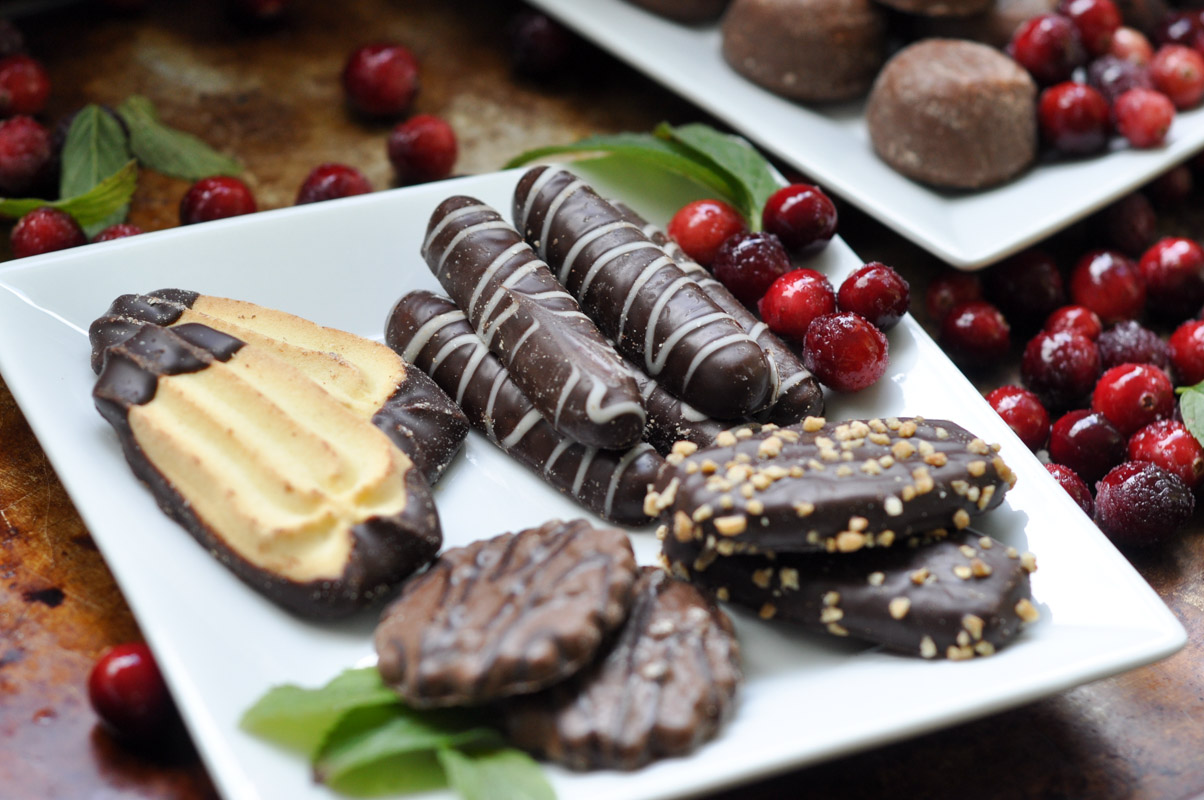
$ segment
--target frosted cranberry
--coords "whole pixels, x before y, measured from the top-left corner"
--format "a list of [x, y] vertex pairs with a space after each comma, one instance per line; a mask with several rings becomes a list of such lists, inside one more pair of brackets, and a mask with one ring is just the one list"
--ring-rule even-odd
[[1050, 419], [1047, 411], [1033, 392], [1018, 386], [1002, 386], [987, 394], [986, 399], [995, 411], [1030, 450], [1037, 451], [1045, 445], [1050, 431]]
[[1127, 437], [1154, 421], [1167, 418], [1171, 415], [1175, 403], [1174, 388], [1168, 376], [1158, 367], [1148, 364], [1123, 364], [1103, 372], [1092, 394], [1092, 409], [1104, 415]]
[[314, 168], [305, 179], [299, 190], [295, 201], [298, 205], [369, 193], [373, 190], [371, 185], [362, 172], [350, 166], [337, 163], [324, 163]]
[[1100, 152], [1107, 143], [1110, 121], [1108, 103], [1100, 92], [1085, 84], [1067, 81], [1053, 86], [1043, 91], [1039, 99], [1038, 118], [1043, 140], [1060, 152], [1077, 155]]
[[1038, 395], [1047, 408], [1062, 409], [1074, 406], [1089, 395], [1101, 371], [1099, 352], [1094, 342], [1080, 334], [1064, 331], [1054, 333], [1040, 332], [1026, 346], [1021, 363], [1021, 378], [1024, 385]]
[[1007, 355], [1010, 345], [1010, 328], [1002, 313], [993, 305], [985, 301], [972, 301], [955, 307], [945, 318], [941, 326], [939, 339], [942, 346], [954, 361], [963, 366], [972, 368], [990, 366]]
[[812, 269], [797, 269], [786, 273], [775, 280], [758, 303], [758, 310], [764, 322], [774, 333], [800, 341], [804, 340], [808, 327], [815, 318], [836, 312], [836, 296], [828, 277]]
[[212, 176], [198, 181], [189, 188], [180, 201], [180, 219], [182, 225], [186, 225], [242, 215], [255, 212], [257, 208], [255, 200], [249, 188], [239, 179], [228, 176]]
[[49, 132], [40, 124], [28, 116], [17, 116], [0, 122], [0, 193], [9, 196], [20, 196], [30, 189], [44, 173], [51, 159], [51, 144]]
[[766, 232], [747, 232], [733, 235], [724, 241], [717, 250], [712, 266], [714, 276], [742, 302], [750, 306], [757, 302], [777, 279], [793, 268], [788, 255], [776, 236]]
[[1152, 463], [1176, 475], [1190, 488], [1195, 489], [1204, 479], [1204, 448], [1181, 421], [1170, 419], [1163, 419], [1150, 424], [1133, 434], [1128, 443], [1128, 458], [1133, 461], [1144, 461]]
[[1086, 55], [1078, 30], [1068, 18], [1055, 14], [1042, 14], [1033, 17], [1021, 24], [1016, 30], [1008, 47], [1008, 53], [1040, 83], [1051, 84], [1067, 80], [1075, 68], [1086, 62]]
[[767, 199], [762, 214], [762, 225], [765, 230], [778, 236], [784, 246], [792, 253], [801, 254], [817, 250], [827, 245], [837, 228], [837, 211], [829, 197], [818, 187], [806, 184], [793, 184], [778, 190]]
[[1049, 315], [1043, 328], [1047, 332], [1068, 331], [1078, 333], [1092, 340], [1097, 340], [1102, 331], [1102, 324], [1098, 316], [1087, 307], [1076, 305], [1067, 305], [1059, 308]]
[[1060, 464], [1049, 463], [1045, 465], [1047, 470], [1083, 511], [1090, 517], [1093, 513], [1093, 500], [1087, 484], [1070, 468]]
[[21, 217], [11, 231], [11, 247], [14, 258], [21, 258], [74, 247], [88, 243], [81, 226], [68, 213], [52, 207], [44, 206], [32, 211]]
[[1073, 303], [1087, 307], [1096, 313], [1105, 324], [1139, 317], [1144, 307], [1146, 295], [1144, 283], [1136, 264], [1118, 251], [1098, 250], [1085, 254], [1075, 266], [1070, 277], [1070, 295]]
[[509, 51], [511, 66], [516, 74], [530, 78], [545, 78], [554, 76], [566, 69], [577, 45], [573, 36], [566, 28], [546, 14], [532, 11], [524, 11], [516, 14], [509, 27]]
[[1155, 178], [1148, 185], [1148, 191], [1155, 205], [1164, 209], [1176, 209], [1182, 206], [1194, 191], [1194, 179], [1189, 167], [1181, 164], [1168, 170]]
[[1147, 67], [1112, 55], [1105, 55], [1094, 60], [1089, 64], [1087, 72], [1088, 84], [1097, 89], [1109, 103], [1113, 103], [1123, 93], [1134, 88], [1153, 89], [1153, 83]]
[[1169, 44], [1159, 48], [1150, 63], [1150, 75], [1156, 89], [1164, 94], [1172, 101], [1176, 108], [1183, 109], [1191, 108], [1198, 104], [1204, 95], [1204, 56], [1190, 47], [1174, 44]]
[[893, 328], [910, 307], [910, 288], [908, 282], [894, 269], [880, 262], [870, 262], [849, 275], [842, 283], [838, 292], [837, 301], [840, 310], [859, 314], [883, 331]]
[[1134, 320], [1119, 322], [1097, 338], [1097, 345], [1101, 359], [1101, 366], [1105, 370], [1127, 363], [1148, 363], [1165, 370], [1169, 365], [1166, 343], [1155, 333]]
[[400, 182], [404, 184], [420, 183], [444, 179], [451, 175], [458, 153], [457, 139], [451, 126], [443, 119], [432, 115], [420, 114], [396, 125], [390, 133], [387, 142], [387, 155]]
[[710, 267], [721, 244], [729, 237], [747, 230], [745, 220], [737, 210], [727, 203], [717, 199], [701, 199], [687, 204], [676, 212], [667, 226], [667, 233], [691, 259], [704, 266]]
[[1134, 148], [1145, 149], [1161, 146], [1164, 142], [1175, 117], [1174, 104], [1162, 93], [1150, 89], [1134, 88], [1123, 93], [1114, 103], [1114, 113], [1117, 130]]
[[1157, 218], [1153, 207], [1148, 198], [1140, 192], [1135, 192], [1123, 197], [1106, 208], [1100, 218], [1101, 238], [1105, 237], [1117, 248], [1134, 257], [1140, 256], [1153, 241], [1156, 232]]
[[888, 362], [888, 341], [880, 330], [858, 315], [846, 311], [819, 317], [809, 326], [804, 342], [804, 363], [820, 382], [836, 391], [849, 392], [862, 390], [874, 384], [885, 372]]
[[51, 88], [49, 77], [41, 63], [27, 55], [13, 55], [0, 60], [0, 116], [7, 116], [17, 114], [37, 114], [44, 110]]
[[985, 278], [987, 296], [1004, 313], [1008, 320], [1020, 327], [1033, 329], [1039, 327], [1048, 315], [1065, 302], [1065, 292], [1062, 277], [1053, 258], [1043, 250], [1031, 249], [1015, 255], [986, 271]]
[[107, 227], [102, 230], [93, 237], [92, 242], [96, 243], [114, 240], [142, 234], [144, 232], [142, 228], [136, 225], [128, 223], [118, 223]]
[[1053, 423], [1050, 434], [1049, 447], [1050, 458], [1055, 462], [1067, 466], [1088, 482], [1097, 480], [1126, 457], [1126, 439], [1116, 427], [1101, 414], [1083, 409], [1068, 412]]
[[1177, 320], [1185, 319], [1199, 309], [1204, 301], [1204, 250], [1193, 240], [1180, 237], [1166, 237], [1157, 242], [1144, 253], [1139, 262], [1139, 268], [1146, 285], [1147, 301], [1151, 310], [1160, 315]]
[[151, 652], [145, 644], [133, 643], [112, 647], [97, 661], [90, 673], [88, 681], [88, 694], [91, 705], [104, 724], [116, 734], [135, 741], [147, 741], [163, 733], [174, 714], [174, 704]]
[[931, 281], [926, 290], [925, 297], [925, 309], [928, 317], [933, 323], [940, 325], [949, 312], [956, 306], [970, 301], [983, 299], [983, 290], [981, 280], [977, 275], [950, 269], [943, 272]]
[[1155, 27], [1152, 33], [1153, 42], [1160, 46], [1172, 44], [1194, 48], [1204, 42], [1204, 28], [1201, 24], [1198, 14], [1188, 11], [1171, 11], [1166, 13]]
[[1194, 385], [1204, 381], [1204, 320], [1190, 320], [1179, 326], [1168, 339], [1168, 352], [1172, 367], [1180, 385]]
[[417, 60], [409, 49], [397, 43], [378, 43], [360, 47], [350, 55], [342, 73], [342, 81], [348, 101], [355, 110], [370, 116], [397, 117], [407, 113], [419, 89], [419, 69]]
[[1116, 545], [1141, 547], [1153, 545], [1170, 538], [1191, 518], [1195, 504], [1191, 490], [1175, 475], [1149, 462], [1131, 461], [1118, 466], [1106, 474], [1096, 485], [1095, 522]]
[[1109, 53], [1116, 56], [1140, 65], [1147, 65], [1153, 56], [1153, 48], [1146, 36], [1136, 29], [1122, 25], [1114, 33]]
[[1071, 19], [1077, 29], [1084, 46], [1090, 55], [1099, 56], [1108, 52], [1115, 32], [1120, 26], [1122, 21], [1121, 14], [1112, 0], [1063, 0], [1058, 4], [1057, 12]]

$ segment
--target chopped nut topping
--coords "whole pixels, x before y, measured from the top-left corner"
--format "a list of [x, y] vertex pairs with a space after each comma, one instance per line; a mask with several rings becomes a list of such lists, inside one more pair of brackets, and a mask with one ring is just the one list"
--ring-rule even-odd
[[696, 538], [698, 531], [689, 516], [683, 511], [678, 511], [674, 514], [673, 521], [673, 533], [676, 540], [683, 543], [688, 542]]
[[957, 578], [964, 580], [969, 580], [973, 575], [971, 567], [964, 565], [954, 566], [952, 571]]
[[671, 564], [671, 571], [674, 576], [682, 580], [690, 580], [690, 574], [685, 565], [679, 562]]
[[913, 584], [920, 585], [924, 584], [930, 575], [930, 571], [927, 567], [923, 567], [912, 572], [910, 576], [910, 579]]
[[869, 574], [867, 578], [868, 583], [873, 586], [882, 586], [885, 580], [885, 573], [880, 571], [876, 571]]
[[840, 596], [839, 592], [833, 591], [829, 591], [823, 596], [822, 601], [824, 606], [829, 607], [837, 605], [840, 601]]
[[964, 480], [957, 479], [950, 481], [950, 487], [955, 494], [959, 496], [964, 496], [970, 487], [970, 485]]
[[835, 548], [841, 552], [854, 552], [863, 548], [866, 544], [866, 536], [861, 533], [853, 531], [841, 531], [835, 538]]
[[658, 541], [662, 541], [665, 539], [668, 532], [668, 526], [664, 524], [660, 524], [657, 528], [655, 532], [656, 537]]
[[797, 443], [800, 437], [797, 431], [788, 429], [784, 429], [779, 432], [778, 436], [785, 441], [791, 443]]
[[699, 472], [699, 465], [695, 462], [691, 461], [686, 463], [684, 469], [687, 475], [691, 475]]
[[808, 544], [815, 545], [819, 544], [821, 538], [818, 530], [809, 530], [806, 535], [806, 540]]
[[868, 421], [868, 427], [873, 431], [877, 433], [884, 433], [888, 430], [886, 425], [882, 421], [881, 419], [873, 418]]
[[684, 457], [678, 454], [672, 452], [665, 458], [666, 462], [673, 466], [678, 466], [684, 461]]
[[708, 548], [704, 548], [695, 560], [693, 564], [693, 569], [699, 573], [705, 571], [715, 560], [718, 556], [717, 552], [713, 549]]
[[900, 620], [904, 618], [909, 612], [911, 603], [910, 599], [906, 597], [895, 597], [889, 603], [888, 607], [890, 615], [893, 619]]
[[764, 503], [757, 499], [752, 499], [747, 502], [745, 510], [748, 514], [760, 515], [764, 513]]
[[899, 460], [905, 460], [915, 454], [916, 450], [914, 446], [910, 442], [902, 441], [896, 441], [891, 448], [891, 452], [894, 457]]
[[914, 499], [916, 495], [916, 489], [912, 486], [904, 486], [899, 493], [904, 502], [909, 502]]
[[738, 452], [733, 457], [733, 461], [738, 464], [749, 464], [752, 462], [752, 458], [749, 454], [742, 452]]
[[947, 648], [946, 655], [950, 661], [954, 661], [967, 660], [973, 658], [974, 654], [973, 649], [968, 646], [958, 647], [952, 645]]
[[863, 438], [850, 438], [841, 442], [841, 449], [845, 451], [851, 451], [859, 448], [864, 445], [865, 439]]
[[835, 449], [821, 449], [819, 452], [819, 456], [822, 461], [829, 462], [836, 462], [840, 460], [840, 455]]
[[878, 462], [884, 469], [888, 469], [895, 464], [895, 458], [891, 455], [884, 455], [878, 458]]
[[1016, 482], [1016, 477], [1014, 473], [1001, 458], [997, 456], [992, 461], [992, 465], [994, 466], [999, 477], [1007, 483], [1009, 487], [1013, 487]]
[[656, 504], [657, 510], [662, 510], [672, 505], [675, 501], [677, 492], [680, 485], [680, 479], [675, 476], [660, 494]]
[[776, 614], [776, 606], [767, 602], [761, 608], [759, 612], [760, 618], [767, 620], [772, 619]]
[[798, 569], [788, 567], [784, 567], [779, 570], [779, 578], [782, 588], [796, 590], [799, 588], [798, 577]]
[[1022, 569], [1029, 573], [1036, 572], [1037, 567], [1035, 554], [1027, 551], [1020, 555], [1020, 561]]
[[931, 637], [926, 635], [922, 639], [920, 645], [920, 655], [924, 658], [934, 658], [937, 654], [937, 649], [934, 641]]
[[719, 465], [714, 461], [708, 458], [701, 463], [700, 468], [703, 475], [711, 475], [717, 472]]
[[1013, 559], [1019, 558], [1019, 551], [1014, 547], [1009, 546], [1005, 552], [1008, 558]]
[[995, 485], [989, 485], [982, 488], [980, 495], [977, 501], [977, 507], [981, 510], [986, 510], [995, 492]]
[[904, 510], [903, 502], [896, 496], [890, 495], [885, 498], [883, 505], [885, 513], [889, 516], [898, 516], [902, 514]]
[[928, 441], [921, 440], [917, 446], [918, 453], [923, 457], [927, 458], [927, 457], [932, 455], [936, 452], [934, 446]]
[[760, 472], [753, 475], [750, 480], [755, 489], [759, 491], [763, 491], [771, 486], [773, 482], [771, 478], [763, 472]]
[[724, 430], [717, 435], [714, 441], [714, 444], [721, 447], [729, 447], [734, 446], [737, 442], [735, 434], [729, 430]]
[[823, 417], [808, 416], [803, 421], [802, 428], [805, 432], [812, 433], [816, 432], [822, 429], [826, 423], [826, 419]]
[[720, 509], [725, 511], [733, 509], [734, 502], [730, 494], [722, 494], [718, 501]]
[[964, 544], [959, 547], [959, 551], [967, 558], [969, 559], [973, 558], [977, 556], [977, 551], [972, 547]]
[[970, 442], [968, 443], [966, 449], [972, 453], [982, 455], [987, 455], [991, 452], [989, 447], [985, 441], [980, 438], [975, 438]]
[[713, 523], [717, 532], [724, 536], [735, 536], [741, 534], [746, 530], [747, 524], [746, 517], [742, 514], [737, 515], [731, 515], [715, 518]]
[[643, 506], [643, 513], [647, 516], [652, 517], [657, 515], [660, 509], [658, 505], [660, 497], [656, 491], [649, 490], [644, 499]]
[[865, 438], [871, 431], [871, 427], [861, 420], [854, 420], [849, 423], [850, 431], [854, 437], [861, 438]]
[[849, 634], [848, 630], [835, 622], [832, 622], [827, 625], [828, 632], [834, 635], [843, 637]]
[[793, 504], [793, 507], [798, 517], [802, 518], [808, 516], [814, 512], [815, 508], [814, 504], [806, 501], [798, 501]]
[[704, 504], [695, 509], [692, 515], [693, 522], [702, 522], [713, 517], [713, 509], [711, 505], [707, 504]]
[[869, 475], [879, 475], [882, 471], [882, 467], [876, 459], [870, 459], [862, 463], [861, 468], [860, 466], [861, 471]]
[[869, 522], [865, 517], [857, 516], [852, 516], [848, 522], [848, 529], [851, 531], [860, 532], [867, 529]]
[[1027, 623], [1035, 622], [1040, 617], [1040, 613], [1036, 607], [1026, 598], [1022, 598], [1015, 605], [1015, 612], [1020, 619]]
[[872, 443], [881, 446], [889, 446], [891, 442], [889, 435], [885, 433], [879, 433], [875, 432], [870, 434], [867, 438]]
[[715, 546], [716, 551], [721, 555], [728, 556], [734, 554], [735, 550], [734, 543], [729, 539], [721, 539]]
[[979, 501], [981, 490], [979, 486], [971, 486], [966, 493], [966, 499], [975, 504]]
[[993, 570], [986, 562], [978, 558], [974, 558], [971, 562], [970, 567], [973, 576], [977, 578], [983, 578], [988, 577], [992, 574]]
[[971, 521], [969, 514], [964, 508], [960, 508], [953, 514], [953, 522], [956, 528], [959, 530], [963, 529], [969, 525]]
[[805, 473], [804, 468], [800, 465], [796, 464], [791, 466], [789, 472], [789, 476], [795, 478], [802, 477]]
[[947, 439], [950, 435], [948, 430], [940, 426], [934, 427], [934, 433], [937, 439], [942, 440]]
[[972, 476], [976, 477], [980, 477], [985, 474], [987, 465], [985, 461], [979, 460], [975, 460], [968, 463], [966, 467], [967, 472]]
[[831, 607], [825, 607], [821, 612], [820, 619], [821, 623], [832, 623], [840, 621], [844, 615], [843, 609], [833, 606]]
[[772, 580], [774, 572], [773, 567], [769, 567], [753, 571], [752, 580], [755, 585], [762, 589], [768, 589]]
[[877, 539], [877, 543], [882, 546], [887, 547], [891, 546], [895, 542], [896, 535], [894, 531], [887, 529], [879, 533]]
[[677, 454], [684, 456], [688, 456], [693, 454], [699, 449], [696, 443], [684, 440], [679, 440], [673, 444], [671, 452]]
[[753, 431], [745, 426], [744, 428], [740, 428], [735, 431], [736, 438], [742, 440], [751, 438], [753, 435]]
[[983, 640], [985, 641], [980, 641], [975, 644], [974, 649], [976, 653], [982, 656], [989, 656], [995, 653], [995, 647], [991, 642]]
[[739, 483], [748, 479], [753, 474], [753, 470], [750, 466], [742, 464], [734, 464], [726, 470], [725, 477], [734, 484]]
[[986, 536], [981, 536], [978, 542], [980, 548], [984, 550], [988, 550], [992, 549], [994, 542], [990, 537]]
[[911, 420], [901, 422], [898, 432], [898, 436], [905, 438], [913, 437], [916, 433], [917, 429], [916, 422]]
[[840, 460], [846, 462], [851, 462], [854, 458], [854, 454], [850, 451], [845, 451], [840, 454]]
[[983, 619], [973, 614], [967, 614], [962, 617], [962, 626], [970, 635], [975, 640], [981, 640], [985, 624]]
[[778, 464], [774, 464], [768, 466], [761, 470], [760, 474], [764, 475], [772, 481], [780, 480], [788, 476], [790, 473], [787, 469]]
[[809, 459], [807, 463], [807, 467], [813, 471], [824, 471], [826, 468], [822, 463], [815, 459]]
[[846, 464], [841, 464], [836, 470], [836, 475], [840, 477], [848, 477], [854, 474], [854, 470]]
[[886, 426], [889, 430], [896, 431], [900, 428], [901, 424], [897, 417], [891, 417], [886, 419]]
[[720, 600], [726, 602], [730, 600], [730, 593], [727, 587], [719, 587], [716, 591], [716, 598]]
[[743, 483], [740, 487], [740, 494], [746, 499], [751, 499], [754, 495], [756, 491], [756, 487], [751, 483]]
[[958, 632], [955, 638], [957, 644], [961, 647], [968, 647], [971, 642], [971, 638], [968, 632], [964, 630]]

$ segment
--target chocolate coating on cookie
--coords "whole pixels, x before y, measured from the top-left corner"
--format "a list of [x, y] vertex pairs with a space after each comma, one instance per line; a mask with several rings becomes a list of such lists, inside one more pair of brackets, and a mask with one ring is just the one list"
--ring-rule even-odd
[[570, 172], [558, 167], [536, 167], [521, 177], [514, 195], [514, 218], [519, 229], [621, 354], [640, 365], [669, 392], [711, 416], [723, 419], [737, 418], [765, 407], [771, 398], [771, 366], [759, 345], [688, 276], [621, 213]]
[[709, 446], [721, 432], [729, 428], [729, 424], [713, 419], [665, 391], [660, 385], [642, 372], [636, 364], [626, 363], [642, 394], [647, 412], [647, 419], [642, 438], [662, 455], [668, 455], [676, 442], [685, 441], [701, 446]]
[[620, 529], [595, 529], [582, 519], [566, 523], [555, 520], [538, 527], [503, 535], [445, 551], [425, 573], [406, 584], [399, 598], [385, 612], [375, 634], [381, 676], [410, 706], [423, 707], [475, 705], [515, 695], [537, 691], [572, 675], [593, 659], [608, 633], [619, 627], [627, 616], [637, 569], [629, 540]]
[[964, 529], [941, 538], [934, 536], [913, 540], [909, 545], [862, 551], [846, 555], [794, 554], [721, 556], [711, 545], [667, 534], [663, 540], [663, 555], [673, 574], [716, 592], [720, 598], [755, 610], [762, 618], [788, 621], [841, 637], [853, 637], [926, 658], [945, 657], [956, 660], [991, 654], [1018, 634], [1025, 623], [1037, 620], [1039, 613], [1031, 600], [1029, 573], [1035, 569], [1035, 559], [988, 537]]
[[512, 742], [546, 759], [576, 769], [635, 769], [660, 758], [684, 755], [714, 737], [732, 709], [741, 675], [739, 646], [729, 618], [695, 587], [673, 578], [660, 569], [644, 567], [637, 579], [630, 616], [605, 657], [567, 681], [539, 694], [517, 697], [506, 704], [504, 718]]
[[600, 516], [624, 524], [644, 524], [650, 519], [643, 511], [644, 494], [664, 462], [651, 446], [641, 443], [627, 450], [602, 450], [573, 441], [555, 430], [518, 388], [501, 362], [487, 349], [459, 309], [449, 299], [418, 290], [401, 298], [391, 312], [386, 331], [386, 342], [427, 373], [462, 407], [472, 425], [508, 454], [538, 473], [545, 481]]
[[852, 552], [866, 547], [887, 546], [911, 534], [937, 528], [964, 529], [973, 517], [999, 505], [1015, 477], [994, 448], [951, 421], [911, 419], [857, 420], [836, 424], [814, 418], [792, 428], [763, 427], [758, 433], [746, 428], [719, 435], [714, 446], [703, 449], [684, 448], [668, 459], [647, 499], [649, 513], [657, 512], [677, 537], [699, 541], [714, 539], [721, 555], [759, 551], [796, 552]]

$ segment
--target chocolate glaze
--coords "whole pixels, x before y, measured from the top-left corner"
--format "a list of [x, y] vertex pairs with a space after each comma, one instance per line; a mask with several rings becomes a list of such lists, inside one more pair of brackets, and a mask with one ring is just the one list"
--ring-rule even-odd
[[635, 769], [660, 758], [684, 755], [714, 737], [732, 710], [741, 674], [739, 646], [729, 617], [698, 589], [653, 567], [641, 568], [630, 616], [605, 656], [569, 680], [538, 694], [512, 698], [505, 706], [503, 717], [509, 738], [518, 746], [573, 769]]
[[1035, 567], [1031, 557], [986, 536], [965, 530], [903, 546], [838, 555], [796, 554], [720, 556], [709, 546], [691, 539], [681, 540], [670, 533], [663, 538], [663, 556], [674, 574], [716, 592], [721, 598], [754, 609], [764, 618], [784, 620], [842, 637], [849, 636], [929, 658], [942, 656], [957, 660], [991, 653], [1017, 635], [1025, 622], [1035, 619], [1038, 613], [1031, 601], [1029, 572]]
[[643, 511], [643, 497], [664, 461], [649, 445], [642, 443], [626, 451], [602, 450], [576, 442], [557, 432], [522, 393], [499, 360], [488, 351], [463, 314], [450, 299], [417, 290], [401, 298], [392, 310], [386, 329], [386, 343], [429, 374], [463, 408], [471, 424], [512, 457], [539, 473], [544, 480], [602, 517], [625, 524], [645, 524], [649, 518]]
[[296, 582], [253, 565], [226, 545], [221, 535], [195, 514], [192, 507], [149, 460], [133, 434], [128, 418], [131, 407], [153, 402], [159, 380], [206, 369], [212, 362], [229, 360], [244, 344], [218, 331], [192, 324], [170, 329], [146, 322], [127, 339], [111, 346], [93, 393], [96, 409], [116, 430], [127, 461], [136, 476], [148, 486], [162, 511], [185, 528], [201, 545], [248, 585], [297, 615], [314, 618], [341, 617], [353, 612], [394, 588], [404, 578], [427, 563], [438, 551], [442, 540], [437, 513], [426, 481], [416, 469], [406, 471], [407, 504], [400, 514], [387, 518], [374, 517], [355, 526], [351, 532], [355, 542], [343, 574], [340, 579]]
[[711, 418], [665, 391], [658, 383], [643, 373], [639, 366], [627, 360], [626, 364], [641, 393], [647, 413], [647, 418], [643, 433], [643, 439], [650, 444], [662, 455], [668, 455], [676, 441], [688, 441], [700, 446], [709, 446], [718, 434], [731, 425]]
[[622, 355], [642, 365], [645, 372], [676, 396], [713, 417], [736, 419], [766, 406], [771, 398], [771, 365], [758, 344], [659, 248], [652, 244], [637, 227], [623, 219], [622, 214], [571, 173], [557, 167], [535, 167], [520, 179], [514, 197], [514, 217], [517, 227]]
[[493, 537], [444, 552], [425, 573], [407, 583], [400, 597], [385, 612], [374, 636], [381, 676], [410, 706], [421, 707], [475, 705], [514, 695], [537, 691], [567, 678], [592, 660], [609, 632], [620, 626], [628, 615], [636, 572], [634, 556], [626, 534], [614, 528], [595, 529], [582, 519], [567, 523], [555, 519], [539, 527]]
[[423, 257], [448, 294], [466, 314], [478, 335], [507, 368], [514, 382], [560, 433], [585, 444], [610, 449], [628, 448], [638, 443], [646, 419], [639, 392], [615, 351], [520, 235], [492, 208], [471, 197], [455, 196], [438, 205], [431, 218], [422, 250]]

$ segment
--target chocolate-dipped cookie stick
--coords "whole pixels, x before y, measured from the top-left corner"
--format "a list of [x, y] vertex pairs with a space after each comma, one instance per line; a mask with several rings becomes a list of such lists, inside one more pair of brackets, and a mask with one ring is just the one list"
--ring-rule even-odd
[[650, 378], [636, 365], [629, 361], [624, 361], [640, 390], [647, 413], [647, 418], [642, 438], [654, 447], [662, 456], [667, 455], [677, 441], [686, 441], [701, 447], [709, 446], [720, 433], [729, 428], [730, 424], [719, 421], [701, 412], [665, 391], [656, 381]]
[[612, 347], [520, 235], [494, 209], [471, 197], [454, 196], [441, 203], [432, 214], [422, 249], [423, 258], [452, 299], [464, 312], [478, 335], [505, 366], [516, 385], [558, 431], [584, 444], [609, 449], [624, 449], [638, 444], [646, 417], [638, 389]]
[[433, 378], [462, 406], [472, 424], [512, 457], [539, 473], [543, 479], [602, 517], [625, 524], [643, 524], [649, 520], [643, 510], [644, 495], [664, 461], [648, 444], [641, 443], [625, 451], [603, 450], [576, 442], [557, 432], [522, 393], [499, 360], [488, 351], [463, 314], [449, 299], [423, 291], [414, 291], [400, 299], [391, 313], [386, 328], [386, 342]]
[[514, 220], [528, 241], [622, 354], [642, 365], [646, 373], [673, 394], [711, 416], [723, 419], [739, 418], [765, 407], [771, 399], [771, 366], [759, 345], [658, 247], [582, 181], [559, 167], [536, 167], [519, 180], [514, 197]]

